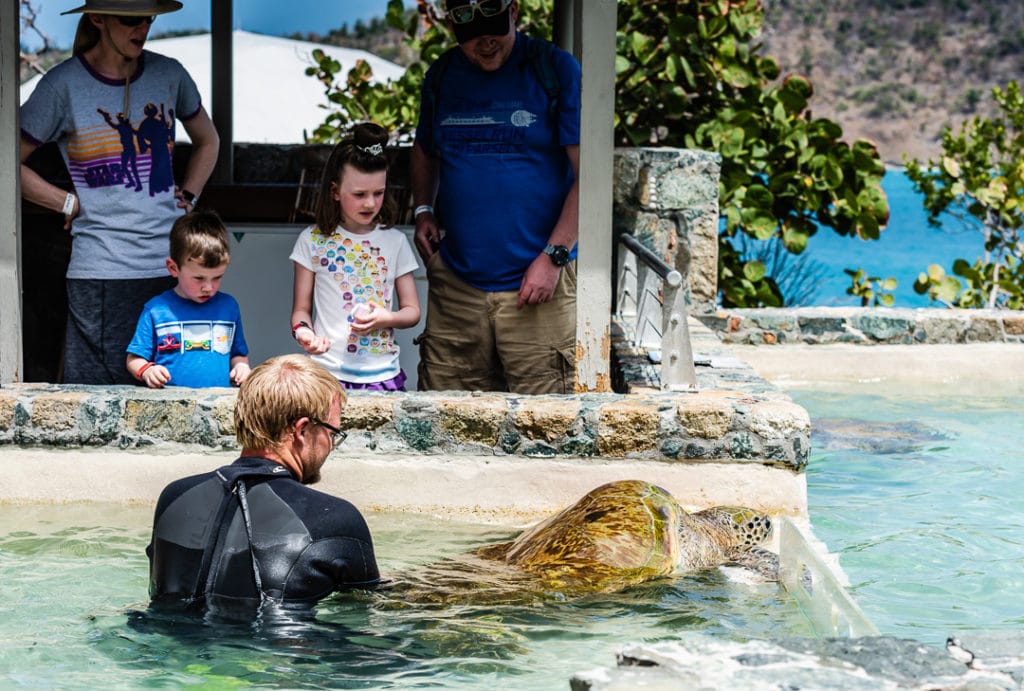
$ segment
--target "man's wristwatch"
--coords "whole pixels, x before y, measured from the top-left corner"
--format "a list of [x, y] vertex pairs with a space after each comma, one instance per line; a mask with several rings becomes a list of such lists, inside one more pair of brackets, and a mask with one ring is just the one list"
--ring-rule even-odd
[[548, 244], [543, 250], [544, 254], [547, 254], [554, 265], [560, 267], [564, 266], [569, 262], [570, 256], [570, 251], [566, 246]]

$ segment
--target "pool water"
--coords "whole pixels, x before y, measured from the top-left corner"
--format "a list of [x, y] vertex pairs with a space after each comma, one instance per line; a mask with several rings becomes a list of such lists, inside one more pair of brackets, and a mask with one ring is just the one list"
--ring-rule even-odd
[[882, 633], [942, 646], [949, 635], [964, 631], [1020, 630], [1024, 623], [1024, 482], [1022, 451], [1024, 447], [1024, 386], [991, 384], [984, 394], [957, 384], [906, 385], [875, 383], [791, 386], [786, 391], [812, 415], [812, 452], [807, 471], [809, 513], [814, 534], [834, 551], [851, 583], [851, 595]]
[[[507, 602], [469, 597], [443, 605], [416, 605], [382, 594], [337, 595], [322, 602], [313, 621], [268, 620], [248, 625], [183, 619], [165, 620], [144, 612], [148, 566], [143, 551], [149, 537], [150, 509], [96, 504], [73, 505], [0, 505], [0, 687], [73, 688], [131, 688], [200, 685], [204, 688], [235, 688], [248, 685], [295, 688], [565, 689], [574, 672], [612, 664], [622, 644], [671, 640], [685, 633], [738, 641], [782, 635], [812, 635], [808, 625], [794, 604], [776, 584], [739, 582], [716, 570], [633, 589], [626, 593], [562, 600]], [[368, 514], [381, 567], [385, 574], [415, 573], [439, 558], [511, 536], [509, 529], [406, 515]]]

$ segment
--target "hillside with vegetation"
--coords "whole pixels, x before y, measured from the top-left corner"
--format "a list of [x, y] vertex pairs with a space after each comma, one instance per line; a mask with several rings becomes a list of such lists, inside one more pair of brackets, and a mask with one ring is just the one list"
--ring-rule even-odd
[[815, 86], [811, 106], [815, 115], [832, 119], [842, 125], [846, 140], [862, 137], [875, 142], [887, 163], [902, 163], [904, 153], [920, 159], [933, 158], [941, 151], [940, 134], [944, 126], [958, 127], [966, 118], [992, 114], [991, 88], [1024, 78], [1024, 3], [1019, 0], [765, 0], [766, 18], [762, 41], [765, 51], [777, 57], [786, 73], [801, 73]]

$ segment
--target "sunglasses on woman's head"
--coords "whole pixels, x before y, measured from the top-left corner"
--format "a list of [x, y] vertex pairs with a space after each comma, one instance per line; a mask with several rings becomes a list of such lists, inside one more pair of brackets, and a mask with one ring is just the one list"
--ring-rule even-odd
[[472, 0], [467, 4], [458, 6], [451, 9], [447, 12], [448, 17], [456, 24], [465, 24], [473, 21], [475, 15], [478, 10], [484, 18], [490, 18], [498, 15], [505, 11], [511, 3], [512, 0]]
[[110, 15], [119, 23], [123, 26], [128, 27], [135, 27], [145, 23], [152, 24], [155, 20], [157, 16], [136, 16], [114, 15]]

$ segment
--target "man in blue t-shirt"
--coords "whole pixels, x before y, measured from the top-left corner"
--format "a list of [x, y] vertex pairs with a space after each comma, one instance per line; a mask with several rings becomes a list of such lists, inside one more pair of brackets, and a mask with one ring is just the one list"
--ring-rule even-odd
[[580, 101], [580, 67], [569, 53], [516, 31], [519, 7], [515, 0], [447, 0], [445, 20], [460, 44], [434, 62], [425, 78], [412, 161], [412, 181], [416, 221], [415, 243], [427, 267], [429, 290], [426, 326], [420, 338], [419, 388], [427, 390], [496, 390], [530, 394], [571, 393], [574, 389], [577, 208]]

